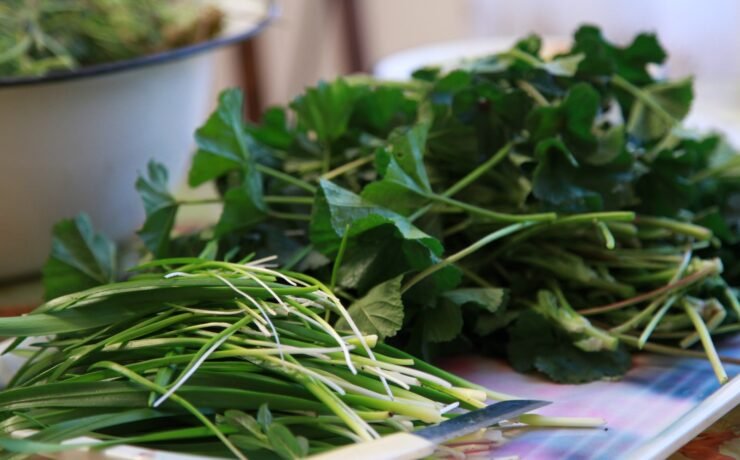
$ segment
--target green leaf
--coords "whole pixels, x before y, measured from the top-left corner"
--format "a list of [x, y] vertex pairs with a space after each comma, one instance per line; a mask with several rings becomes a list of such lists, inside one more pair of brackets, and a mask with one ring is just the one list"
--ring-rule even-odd
[[532, 188], [534, 196], [543, 202], [549, 204], [552, 209], [573, 212], [582, 212], [603, 209], [603, 199], [595, 192], [579, 185], [577, 179], [581, 173], [579, 167], [573, 164], [575, 160], [561, 139], [545, 139], [538, 144], [538, 163], [534, 172]]
[[594, 131], [594, 121], [599, 112], [600, 98], [599, 94], [588, 83], [577, 83], [571, 87], [563, 101], [558, 106], [549, 106], [536, 108], [529, 115], [526, 122], [531, 141], [536, 145], [544, 141], [554, 138], [560, 139], [568, 152], [572, 152], [579, 159], [586, 157], [594, 152], [597, 147], [597, 140]]
[[[682, 120], [689, 112], [693, 98], [693, 82], [691, 78], [654, 84], [642, 88], [644, 97], [651, 100], [676, 120]], [[658, 113], [642, 99], [637, 98], [633, 104], [627, 125], [629, 134], [644, 141], [656, 140], [663, 137], [673, 128], [673, 124]]]
[[147, 248], [158, 258], [170, 256], [170, 237], [179, 207], [177, 201], [169, 192], [168, 173], [164, 165], [151, 160], [148, 165], [148, 174], [137, 179], [135, 186], [143, 201], [146, 214], [146, 221], [138, 233]]
[[553, 75], [563, 77], [573, 77], [577, 71], [579, 65], [585, 57], [583, 54], [577, 54], [573, 55], [559, 57], [546, 62], [541, 67]]
[[587, 318], [579, 314], [568, 305], [564, 305], [551, 291], [542, 290], [537, 293], [537, 302], [533, 308], [553, 324], [558, 326], [574, 340], [574, 345], [586, 351], [592, 352], [604, 350], [615, 350], [618, 344], [617, 339], [604, 331], [593, 326]]
[[443, 298], [435, 307], [424, 309], [419, 313], [424, 341], [435, 343], [451, 341], [461, 333], [463, 324], [463, 320], [461, 308], [454, 303]]
[[288, 460], [292, 460], [306, 457], [308, 453], [305, 442], [300, 442], [298, 438], [284, 425], [277, 423], [273, 423], [268, 427], [267, 432], [268, 439], [273, 450], [282, 458]]
[[365, 200], [361, 197], [327, 180], [321, 180], [314, 205], [310, 228], [310, 238], [315, 247], [324, 254], [331, 254], [337, 251], [345, 232], [348, 231], [351, 238], [377, 227], [388, 224], [392, 225], [405, 240], [417, 241], [435, 254], [440, 255], [442, 251], [442, 245], [438, 241], [417, 228], [406, 218], [401, 215]]
[[251, 158], [248, 149], [248, 142], [243, 119], [243, 93], [238, 89], [227, 89], [220, 94], [218, 107], [210, 116], [204, 125], [199, 128], [195, 134], [196, 142], [198, 146], [189, 175], [189, 184], [194, 187], [213, 179], [217, 178], [230, 171], [237, 170]]
[[251, 415], [238, 410], [227, 410], [223, 415], [223, 422], [228, 424], [243, 431], [246, 430], [246, 432], [258, 437], [262, 435], [262, 431], [260, 423]]
[[472, 305], [482, 310], [492, 313], [497, 312], [505, 307], [508, 301], [509, 293], [508, 289], [498, 288], [460, 288], [443, 293], [442, 296], [446, 299], [461, 307], [468, 305]]
[[336, 140], [345, 133], [359, 92], [340, 78], [331, 83], [321, 82], [315, 87], [307, 89], [305, 93], [297, 98], [291, 103], [291, 107], [296, 113], [298, 117], [298, 123], [309, 131], [313, 131], [321, 142], [330, 143]]
[[577, 30], [574, 36], [574, 44], [570, 54], [581, 54], [585, 57], [578, 65], [578, 74], [587, 77], [608, 77], [616, 73], [635, 84], [640, 86], [654, 82], [647, 69], [649, 64], [660, 64], [665, 60], [666, 54], [653, 34], [639, 34], [629, 46], [622, 48], [609, 43], [603, 36], [598, 28], [590, 25], [584, 25]]
[[350, 126], [359, 127], [379, 137], [386, 137], [391, 129], [398, 125], [411, 123], [416, 115], [416, 103], [405, 96], [401, 89], [381, 86], [369, 91], [357, 100], [351, 119]]
[[580, 383], [603, 379], [613, 379], [621, 377], [629, 369], [631, 362], [629, 353], [622, 346], [613, 351], [587, 352], [575, 347], [568, 336], [559, 331], [543, 316], [533, 310], [524, 310], [509, 330], [509, 341], [507, 345], [507, 355], [514, 369], [520, 372], [540, 371], [555, 381], [563, 383]]
[[597, 162], [606, 160], [596, 154], [585, 158], [583, 162], [579, 162], [559, 138], [544, 139], [538, 144], [536, 154], [538, 162], [533, 174], [532, 192], [549, 209], [567, 212], [582, 212], [619, 209], [635, 204], [634, 181], [643, 171], [635, 165], [633, 157], [623, 149], [609, 163], [596, 165], [587, 164], [591, 161]]
[[[404, 315], [404, 308], [401, 298], [401, 283], [403, 274], [374, 287], [364, 296], [352, 303], [348, 311], [352, 319], [360, 330], [366, 334], [377, 334], [380, 340], [394, 336], [402, 327]], [[343, 317], [337, 321], [336, 328], [342, 330], [350, 330], [349, 325]]]
[[253, 436], [240, 434], [238, 435], [232, 435], [227, 438], [241, 449], [248, 451], [256, 451], [264, 449], [269, 449], [270, 447], [267, 443], [260, 440]]
[[266, 432], [268, 428], [272, 425], [273, 421], [272, 414], [266, 402], [260, 405], [257, 416], [257, 420], [258, 424], [262, 427], [262, 430]]
[[542, 44], [542, 38], [535, 34], [530, 34], [524, 38], [519, 40], [515, 43], [514, 48], [518, 49], [532, 55], [536, 57], [539, 56]]
[[287, 114], [285, 109], [281, 107], [270, 107], [261, 115], [261, 121], [259, 125], [247, 124], [246, 129], [253, 137], [257, 141], [265, 145], [282, 150], [286, 150], [293, 144], [295, 134], [288, 126]]
[[113, 242], [94, 231], [88, 215], [82, 214], [73, 219], [63, 220], [54, 226], [53, 233], [51, 254], [43, 270], [43, 281], [45, 292], [45, 298], [49, 299], [114, 281], [117, 276], [117, 265], [116, 248]]
[[244, 169], [242, 182], [236, 187], [230, 189], [225, 193], [223, 210], [215, 229], [215, 237], [221, 237], [228, 233], [251, 227], [264, 220], [267, 215], [267, 207], [263, 198], [263, 187], [261, 174], [252, 166]]
[[488, 313], [479, 314], [475, 319], [475, 323], [473, 329], [476, 335], [483, 337], [487, 336], [506, 327], [514, 321], [518, 316], [518, 312], [512, 311], [502, 311], [504, 312]]
[[418, 124], [411, 128], [394, 136], [386, 147], [378, 150], [376, 154], [376, 165], [382, 179], [366, 186], [361, 197], [402, 214], [408, 214], [425, 204], [428, 196], [431, 192], [431, 188], [423, 159], [428, 127], [424, 124]]
[[81, 331], [97, 327], [104, 326], [129, 318], [136, 318], [153, 312], [159, 309], [148, 306], [137, 305], [129, 307], [111, 308], [105, 311], [90, 311], [83, 308], [75, 309], [70, 309], [56, 313], [36, 313], [23, 316], [4, 318], [0, 319], [0, 337], [16, 337], [39, 336], [58, 334], [69, 332]]

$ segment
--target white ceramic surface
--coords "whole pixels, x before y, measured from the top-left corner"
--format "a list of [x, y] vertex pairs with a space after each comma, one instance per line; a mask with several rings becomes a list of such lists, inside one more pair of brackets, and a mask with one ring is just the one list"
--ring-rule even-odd
[[49, 254], [51, 228], [58, 219], [72, 217], [81, 212], [88, 213], [97, 227], [115, 240], [130, 237], [142, 222], [143, 208], [134, 188], [137, 171], [143, 171], [151, 158], [163, 163], [171, 170], [173, 183], [177, 183], [184, 172], [193, 146], [193, 131], [203, 120], [209, 101], [212, 72], [212, 54], [208, 53], [181, 60], [80, 79], [25, 86], [0, 87], [0, 279], [35, 272]]
[[183, 176], [194, 146], [193, 132], [204, 120], [213, 101], [214, 49], [243, 40], [262, 29], [276, 14], [274, 0], [207, 0], [225, 11], [223, 32], [213, 40], [156, 54], [83, 68], [69, 73], [35, 78], [0, 78], [0, 282], [38, 272], [49, 253], [52, 227], [59, 219], [72, 217], [81, 212], [89, 213], [96, 228], [115, 240], [130, 238], [143, 221], [143, 208], [134, 186], [138, 171], [144, 171], [151, 158], [164, 163], [170, 171], [170, 183], [176, 187]]

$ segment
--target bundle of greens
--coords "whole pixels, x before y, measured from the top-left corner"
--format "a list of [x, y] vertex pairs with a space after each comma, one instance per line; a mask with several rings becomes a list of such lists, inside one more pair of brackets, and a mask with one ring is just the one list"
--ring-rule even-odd
[[[322, 283], [302, 274], [274, 271], [267, 260], [246, 260], [231, 264], [202, 258], [159, 260], [137, 268], [141, 273], [126, 281], [55, 298], [25, 317], [0, 319], [0, 336], [26, 337], [36, 337], [29, 349], [34, 351], [0, 396], [0, 453], [0, 458], [16, 458], [14, 454], [51, 453], [73, 448], [60, 442], [84, 435], [94, 435], [96, 448], [132, 443], [173, 451], [242, 458], [300, 458], [347, 443], [373, 439], [384, 434], [436, 423], [469, 409], [482, 408], [488, 398], [511, 398], [472, 384], [381, 343], [376, 335], [363, 335], [340, 302]], [[549, 423], [546, 418], [526, 414], [521, 420], [534, 424]], [[351, 334], [342, 336], [328, 323], [337, 319]], [[33, 434], [20, 440], [9, 435], [33, 429]], [[592, 424], [591, 420], [559, 422]]]
[[[223, 208], [218, 222], [199, 232], [173, 233], [179, 207], [203, 205], [208, 201], [179, 202], [168, 190], [167, 170], [154, 162], [136, 184], [148, 214], [140, 235], [153, 257], [194, 256], [210, 246], [222, 260], [235, 260], [248, 254], [278, 255], [285, 267], [312, 274], [350, 303], [349, 312], [359, 328], [427, 360], [441, 352], [475, 351], [506, 355], [518, 371], [538, 370], [556, 381], [573, 382], [620, 377], [630, 367], [629, 347], [710, 358], [720, 382], [727, 378], [711, 336], [738, 331], [738, 210], [740, 158], [718, 135], [701, 136], [682, 127], [680, 120], [687, 114], [693, 96], [691, 79], [657, 81], [649, 70], [667, 57], [654, 36], [642, 33], [626, 48], [610, 44], [595, 27], [584, 26], [576, 32], [572, 49], [547, 61], [540, 56], [540, 40], [532, 35], [509, 50], [447, 72], [430, 68], [417, 71], [409, 82], [378, 81], [368, 76], [352, 76], [309, 88], [288, 106], [267, 110], [260, 125], [243, 122], [241, 93], [233, 90], [223, 93], [217, 110], [196, 133], [198, 147], [189, 177], [191, 187], [214, 182]], [[54, 296], [116, 278], [88, 243], [83, 256], [59, 243], [47, 272], [47, 287]], [[705, 353], [687, 349], [700, 340]]]
[[216, 35], [221, 27], [222, 13], [214, 7], [205, 7], [192, 0], [157, 1], [153, 0], [121, 1], [115, 0], [10, 0], [0, 3], [0, 76], [37, 76], [56, 71], [69, 70], [84, 66], [138, 57], [206, 40]]

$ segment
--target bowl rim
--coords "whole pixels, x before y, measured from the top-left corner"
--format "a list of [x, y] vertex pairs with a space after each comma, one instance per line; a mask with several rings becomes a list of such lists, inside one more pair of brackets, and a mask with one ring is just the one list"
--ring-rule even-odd
[[10, 88], [60, 82], [103, 75], [180, 60], [217, 48], [241, 42], [258, 34], [277, 16], [278, 11], [276, 0], [260, 0], [266, 3], [266, 11], [264, 17], [248, 29], [239, 33], [223, 36], [186, 46], [127, 59], [86, 66], [74, 70], [55, 72], [38, 76], [8, 77], [0, 77], [0, 90]]

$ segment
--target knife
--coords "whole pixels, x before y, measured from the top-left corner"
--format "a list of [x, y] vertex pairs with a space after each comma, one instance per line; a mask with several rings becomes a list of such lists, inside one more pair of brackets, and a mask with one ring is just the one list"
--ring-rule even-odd
[[509, 419], [544, 406], [551, 403], [546, 401], [526, 400], [509, 400], [492, 404], [482, 409], [472, 411], [432, 426], [409, 433], [405, 432], [385, 436], [376, 440], [354, 444], [336, 449], [310, 457], [309, 460], [413, 460], [431, 455], [439, 444], [490, 426], [504, 420]]

